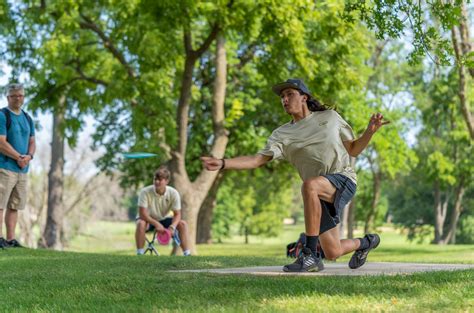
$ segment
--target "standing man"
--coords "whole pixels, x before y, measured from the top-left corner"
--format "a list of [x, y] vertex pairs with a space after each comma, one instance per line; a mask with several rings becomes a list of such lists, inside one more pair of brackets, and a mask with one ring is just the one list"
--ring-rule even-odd
[[[188, 245], [189, 240], [187, 223], [181, 219], [181, 202], [179, 193], [175, 188], [168, 186], [170, 175], [169, 170], [164, 166], [160, 166], [154, 176], [154, 184], [146, 187], [140, 191], [138, 201], [138, 216], [136, 222], [137, 226], [135, 235], [137, 251], [137, 255], [144, 255], [145, 233], [156, 229], [158, 233], [162, 233], [166, 229], [170, 230], [172, 237], [177, 230], [181, 241], [181, 247], [185, 256], [190, 256], [190, 251]], [[173, 212], [173, 217], [168, 217], [168, 213]]]
[[[8, 107], [4, 108], [0, 111], [0, 247], [22, 247], [15, 238], [15, 231], [18, 215], [18, 210], [24, 210], [27, 199], [27, 173], [29, 169], [29, 164], [33, 157], [36, 149], [34, 124], [30, 116], [25, 112], [21, 108], [24, 103], [24, 87], [20, 84], [12, 84], [7, 87], [7, 95]], [[6, 241], [3, 235], [3, 216], [5, 208]]]

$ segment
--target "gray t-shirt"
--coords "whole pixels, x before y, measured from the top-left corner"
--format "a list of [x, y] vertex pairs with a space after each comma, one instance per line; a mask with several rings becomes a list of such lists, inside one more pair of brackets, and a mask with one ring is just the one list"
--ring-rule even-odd
[[273, 159], [284, 159], [291, 163], [297, 169], [300, 176], [303, 180], [327, 174], [334, 174], [338, 173], [347, 176], [355, 183], [357, 183], [357, 179], [355, 171], [350, 166], [350, 157], [343, 143], [345, 141], [353, 140], [354, 136], [351, 128], [337, 112], [332, 110], [314, 112], [303, 119], [295, 123], [287, 123], [274, 130], [272, 134], [269, 138], [265, 147], [257, 153], [273, 157]]

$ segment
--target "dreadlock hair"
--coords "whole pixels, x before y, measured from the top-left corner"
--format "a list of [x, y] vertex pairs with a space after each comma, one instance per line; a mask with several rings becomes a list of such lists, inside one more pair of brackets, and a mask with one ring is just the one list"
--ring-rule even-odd
[[305, 95], [309, 98], [308, 99], [306, 102], [309, 110], [313, 112], [318, 111], [324, 111], [328, 109], [318, 100], [314, 98], [311, 98], [308, 94], [301, 92], [303, 91], [298, 90], [301, 95]]
[[314, 112], [315, 111], [324, 111], [328, 109], [316, 99], [310, 99], [308, 100], [307, 101], [307, 105], [309, 110]]

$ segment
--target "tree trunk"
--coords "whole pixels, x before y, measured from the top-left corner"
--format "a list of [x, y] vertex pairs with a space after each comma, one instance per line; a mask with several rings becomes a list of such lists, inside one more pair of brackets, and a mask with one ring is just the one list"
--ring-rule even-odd
[[446, 216], [448, 201], [447, 196], [444, 202], [442, 200], [440, 184], [438, 180], [436, 180], [434, 185], [435, 199], [434, 209], [435, 219], [435, 234], [434, 243], [443, 244], [442, 240], [444, 231], [444, 225]]
[[245, 244], [249, 244], [249, 228], [248, 226], [244, 226], [244, 236], [245, 240], [244, 242]]
[[50, 248], [57, 250], [62, 250], [61, 234], [63, 223], [63, 188], [64, 166], [64, 139], [63, 128], [65, 121], [65, 113], [64, 109], [66, 100], [65, 96], [61, 96], [59, 108], [53, 115], [53, 131], [51, 161], [50, 170], [48, 174], [48, 197], [47, 220], [43, 234], [42, 239], [39, 243], [39, 247]]
[[365, 225], [364, 230], [365, 233], [369, 233], [374, 227], [375, 221], [376, 215], [377, 217], [377, 206], [379, 202], [381, 193], [381, 187], [382, 175], [379, 170], [374, 170], [373, 173], [373, 196], [369, 212], [367, 216]]
[[445, 244], [455, 244], [455, 236], [460, 215], [463, 209], [462, 204], [463, 198], [465, 191], [464, 180], [465, 179], [461, 178], [457, 189], [456, 190], [456, 198], [453, 210], [452, 209], [450, 224], [449, 224], [447, 232], [443, 238], [440, 243]]
[[[462, 54], [465, 56], [472, 52], [473, 50], [473, 46], [471, 40], [471, 38], [469, 32], [469, 25], [470, 25], [467, 12], [466, 5], [465, 1], [461, 1], [461, 13], [462, 17], [460, 20], [459, 31], [460, 35], [461, 47]], [[471, 77], [474, 78], [474, 67], [470, 67], [469, 66], [468, 71], [469, 72]]]
[[198, 217], [197, 232], [197, 244], [206, 243], [212, 243], [212, 223], [213, 211], [216, 205], [216, 198], [218, 190], [223, 178], [223, 173], [219, 173], [211, 188], [206, 197], [199, 211]]
[[197, 58], [208, 48], [205, 46], [210, 44], [211, 39], [217, 37], [216, 44], [216, 71], [214, 83], [212, 105], [213, 136], [213, 141], [210, 154], [217, 158], [223, 158], [228, 140], [228, 134], [224, 127], [224, 108], [225, 94], [227, 79], [227, 63], [225, 45], [225, 40], [223, 36], [217, 36], [219, 27], [214, 26], [213, 30], [200, 49], [196, 50], [192, 50], [191, 43], [192, 41], [190, 32], [185, 32], [184, 38], [187, 52], [186, 55], [185, 70], [183, 74], [183, 84], [181, 90], [181, 95], [178, 106], [178, 143], [177, 150], [173, 150], [170, 165], [172, 173], [172, 179], [175, 186], [180, 192], [182, 196], [183, 214], [183, 219], [187, 221], [189, 227], [190, 245], [191, 254], [197, 254], [196, 247], [196, 242], [197, 226], [199, 210], [218, 174], [218, 171], [212, 171], [202, 170], [194, 182], [190, 182], [186, 167], [185, 160], [187, 140], [188, 118], [189, 107], [192, 83], [192, 74]]
[[[451, 34], [453, 46], [455, 53], [459, 79], [458, 95], [460, 102], [461, 111], [471, 138], [474, 139], [474, 121], [470, 109], [469, 98], [466, 94], [466, 72], [463, 60], [461, 59], [471, 52], [470, 39], [468, 33], [468, 28], [466, 24], [467, 20], [467, 14], [465, 8], [463, 8], [463, 19], [460, 20], [459, 30], [454, 25], [451, 30]], [[470, 69], [471, 75], [474, 75], [474, 69]]]

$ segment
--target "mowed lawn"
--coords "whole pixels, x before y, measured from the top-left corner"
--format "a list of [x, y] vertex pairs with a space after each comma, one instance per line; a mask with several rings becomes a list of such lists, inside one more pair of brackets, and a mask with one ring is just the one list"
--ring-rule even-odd
[[[302, 226], [288, 226], [280, 237], [262, 240], [251, 236], [249, 245], [242, 244], [244, 238], [236, 238], [220, 244], [198, 246], [199, 256], [187, 257], [168, 257], [170, 247], [158, 247], [163, 256], [134, 256], [133, 223], [101, 223], [90, 226], [84, 234], [72, 241], [68, 249], [82, 252], [61, 252], [26, 249], [11, 249], [0, 251], [0, 263], [3, 269], [0, 290], [3, 296], [0, 306], [2, 312], [172, 312], [341, 312], [394, 311], [425, 312], [429, 311], [450, 312], [474, 312], [474, 270], [422, 273], [412, 275], [348, 277], [267, 277], [244, 275], [224, 275], [204, 273], [173, 273], [168, 270], [269, 265], [283, 265], [289, 261], [284, 255], [286, 242], [296, 239]], [[409, 244], [393, 230], [386, 230], [381, 233], [382, 243], [369, 257], [369, 261], [383, 261], [439, 263], [474, 263], [474, 246], [438, 246]], [[348, 262], [347, 256], [337, 262]]]

